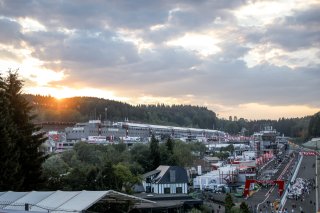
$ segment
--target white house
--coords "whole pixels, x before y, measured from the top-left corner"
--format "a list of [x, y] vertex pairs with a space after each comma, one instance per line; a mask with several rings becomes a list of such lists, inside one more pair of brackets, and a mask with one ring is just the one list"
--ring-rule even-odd
[[144, 188], [147, 193], [166, 194], [186, 194], [188, 191], [187, 182], [188, 184], [188, 179], [187, 172], [183, 167], [175, 166], [167, 166], [161, 165], [155, 170], [149, 172], [143, 175], [143, 181], [142, 183]]

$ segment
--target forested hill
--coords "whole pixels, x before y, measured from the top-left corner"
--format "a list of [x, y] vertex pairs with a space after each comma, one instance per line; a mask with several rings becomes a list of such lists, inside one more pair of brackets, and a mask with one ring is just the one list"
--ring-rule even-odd
[[[127, 118], [131, 122], [179, 126], [210, 129], [215, 128], [235, 135], [241, 133], [248, 136], [263, 129], [266, 126], [271, 126], [286, 136], [297, 138], [303, 140], [308, 137], [308, 129], [311, 116], [299, 118], [281, 118], [277, 120], [248, 120], [241, 118], [235, 121], [231, 121], [224, 119], [217, 119], [214, 112], [204, 107], [185, 105], [176, 105], [170, 106], [161, 104], [155, 105], [143, 105], [133, 106], [129, 104], [116, 101], [90, 97], [81, 97], [67, 98], [62, 100], [58, 100], [52, 97], [35, 95], [24, 95], [26, 99], [30, 102], [36, 115], [35, 122], [49, 122], [53, 121], [72, 122], [85, 122], [91, 119], [105, 119], [105, 108], [107, 108], [107, 119], [113, 121], [123, 121]], [[313, 122], [317, 124], [317, 120]]]
[[76, 97], [59, 100], [49, 96], [31, 95], [26, 93], [25, 98], [30, 102], [34, 109], [37, 116], [35, 122], [52, 121], [78, 122], [87, 121], [90, 119], [105, 119], [105, 110], [107, 107], [107, 119], [113, 121], [124, 121], [127, 117], [128, 121], [145, 123], [166, 125], [181, 126], [199, 128], [207, 128], [212, 129], [213, 125], [216, 124], [216, 114], [205, 107], [186, 105], [174, 105], [170, 106], [162, 104], [154, 105], [143, 105], [133, 106], [129, 104], [116, 101], [90, 97]]

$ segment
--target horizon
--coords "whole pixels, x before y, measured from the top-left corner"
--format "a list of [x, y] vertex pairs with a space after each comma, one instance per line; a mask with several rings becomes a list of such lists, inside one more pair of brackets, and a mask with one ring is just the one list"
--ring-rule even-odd
[[221, 117], [235, 116], [252, 120], [288, 118], [297, 118], [312, 115], [320, 111], [320, 27], [320, 2], [316, 0], [302, 1], [304, 0], [218, 1], [205, 0], [201, 1], [132, 1], [124, 0], [103, 2], [97, 1], [66, 2], [62, 1], [32, 1], [0, 0], [0, 74], [4, 74], [10, 69], [19, 69], [19, 73], [25, 84], [23, 92], [33, 94], [48, 95], [60, 99], [75, 96], [90, 96], [124, 102], [132, 105], [165, 103], [171, 105], [176, 104], [205, 106]]
[[[242, 119], [249, 120], [247, 121], [262, 120], [278, 120], [283, 118], [286, 119], [294, 119], [298, 118], [298, 119], [310, 116], [312, 116], [315, 114], [306, 115], [299, 117], [281, 117], [274, 119], [267, 118], [255, 119], [250, 119], [243, 117], [238, 117], [236, 115], [229, 115], [226, 117], [222, 117], [214, 111], [210, 109], [205, 106], [188, 104], [173, 104], [157, 103], [154, 103], [150, 104], [144, 104], [147, 106], [158, 105], [162, 105], [171, 107], [174, 105], [178, 106], [180, 105], [185, 106], [189, 105], [193, 107], [204, 107], [211, 111], [215, 113], [217, 118], [223, 120], [229, 120], [229, 116], [231, 116], [233, 120], [235, 116], [238, 119], [236, 120]], [[112, 101], [117, 101], [112, 99], [101, 98], [92, 96], [75, 96], [63, 98], [57, 98], [50, 95], [47, 95], [47, 97], [49, 97], [53, 98], [58, 102], [62, 102], [65, 100], [63, 99], [82, 98], [95, 98], [107, 100]], [[129, 104], [129, 105], [134, 107], [138, 107], [139, 104], [134, 105], [123, 101], [118, 101], [119, 102], [123, 103], [124, 104]], [[39, 94], [28, 94], [24, 93], [24, 95], [41, 95]]]

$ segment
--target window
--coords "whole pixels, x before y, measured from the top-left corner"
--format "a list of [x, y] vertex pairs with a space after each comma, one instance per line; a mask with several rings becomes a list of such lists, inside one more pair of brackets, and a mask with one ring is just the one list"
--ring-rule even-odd
[[164, 188], [164, 194], [170, 194], [170, 189], [171, 188], [168, 187]]
[[175, 182], [176, 180], [176, 174], [175, 170], [170, 170], [170, 182]]
[[151, 183], [151, 178], [149, 177], [146, 178], [146, 183]]
[[146, 186], [146, 193], [150, 193], [151, 191], [151, 186]]
[[176, 187], [176, 193], [182, 193], [182, 187]]

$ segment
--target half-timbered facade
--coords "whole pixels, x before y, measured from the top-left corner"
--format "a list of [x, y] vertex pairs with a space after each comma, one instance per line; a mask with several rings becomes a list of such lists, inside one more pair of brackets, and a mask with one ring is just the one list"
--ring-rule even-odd
[[166, 194], [186, 194], [188, 191], [187, 185], [188, 181], [188, 178], [186, 170], [182, 167], [176, 166], [165, 166], [161, 165], [155, 170], [149, 172], [143, 175], [143, 184], [144, 188], [147, 193]]

